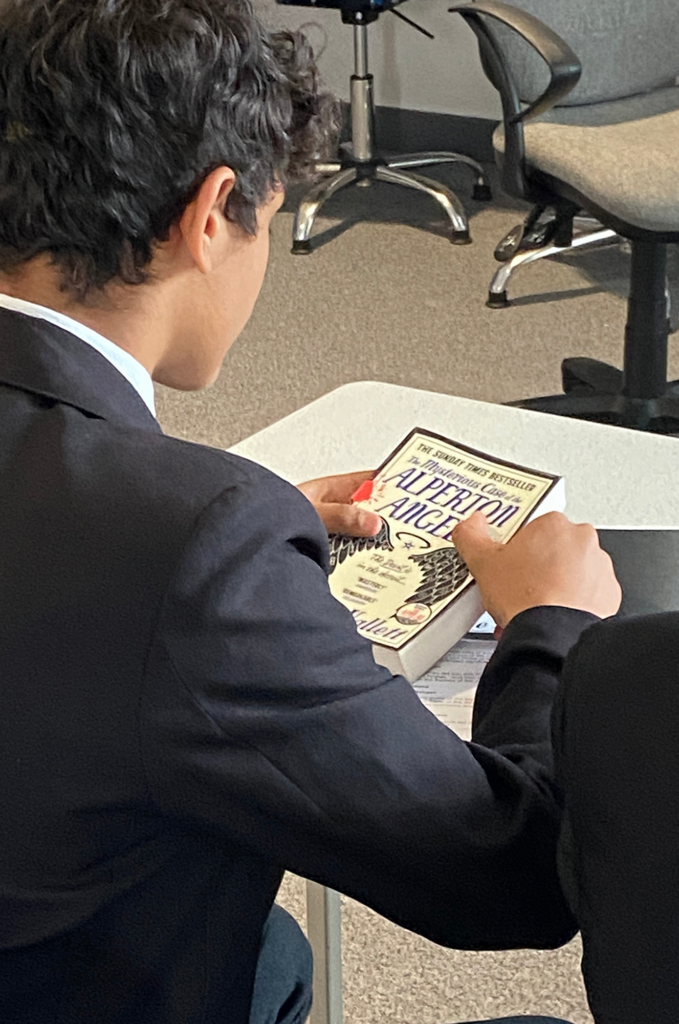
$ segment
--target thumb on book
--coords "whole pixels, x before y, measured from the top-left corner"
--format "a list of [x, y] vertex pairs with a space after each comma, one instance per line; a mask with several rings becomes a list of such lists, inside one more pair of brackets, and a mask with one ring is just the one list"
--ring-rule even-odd
[[382, 526], [382, 521], [379, 515], [356, 506], [343, 503], [324, 503], [315, 506], [329, 533], [338, 533], [356, 537], [371, 537], [379, 533]]

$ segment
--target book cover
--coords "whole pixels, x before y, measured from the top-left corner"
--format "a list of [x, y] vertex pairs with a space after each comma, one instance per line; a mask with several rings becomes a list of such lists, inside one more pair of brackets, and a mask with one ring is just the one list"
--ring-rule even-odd
[[361, 634], [373, 642], [376, 660], [413, 681], [439, 659], [473, 625], [482, 612], [477, 587], [450, 537], [456, 524], [478, 510], [486, 515], [494, 537], [505, 542], [534, 515], [564, 506], [563, 480], [556, 476], [505, 462], [419, 428], [413, 430], [353, 497], [358, 504], [382, 517], [382, 528], [375, 538], [358, 538], [334, 534], [330, 539], [330, 589], [350, 611]]

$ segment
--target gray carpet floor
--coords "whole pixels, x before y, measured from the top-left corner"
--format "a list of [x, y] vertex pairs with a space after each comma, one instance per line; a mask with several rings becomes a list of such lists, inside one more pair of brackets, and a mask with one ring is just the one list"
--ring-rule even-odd
[[[294, 194], [273, 223], [270, 270], [252, 320], [228, 356], [218, 382], [208, 391], [191, 395], [157, 389], [159, 418], [167, 433], [225, 448], [342, 384], [356, 380], [380, 380], [495, 402], [560, 391], [559, 365], [565, 355], [588, 355], [621, 364], [630, 254], [619, 248], [539, 263], [520, 272], [510, 290], [515, 303], [508, 309], [494, 312], [483, 305], [494, 264], [492, 253], [499, 238], [523, 216], [520, 208], [500, 198], [485, 206], [468, 201], [470, 183], [464, 169], [440, 170], [440, 178], [458, 189], [471, 217], [472, 246], [452, 246], [445, 237], [443, 218], [428, 197], [386, 185], [350, 190], [331, 199], [317, 225], [315, 250], [305, 258], [289, 254]], [[466, 953], [444, 950], [400, 929], [347, 899], [344, 911], [345, 1020], [349, 1024], [438, 1024], [522, 1013], [551, 1014], [579, 1024], [591, 1024], [579, 971], [579, 942], [555, 952]], [[300, 879], [287, 877], [280, 901], [304, 921], [304, 889]], [[679, 258], [670, 251], [670, 288], [674, 310], [679, 311]], [[679, 345], [671, 339], [670, 370], [679, 378]]]

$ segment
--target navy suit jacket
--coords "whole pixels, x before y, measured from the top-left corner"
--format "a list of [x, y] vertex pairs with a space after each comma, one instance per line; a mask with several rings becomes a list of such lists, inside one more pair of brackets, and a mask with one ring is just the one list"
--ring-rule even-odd
[[285, 868], [339, 889], [436, 942], [461, 948], [548, 947], [567, 941], [576, 928], [558, 886], [554, 860], [560, 810], [552, 779], [549, 719], [557, 678], [566, 652], [594, 617], [565, 609], [537, 609], [516, 618], [480, 684], [472, 744], [463, 743], [422, 706], [409, 683], [375, 664], [349, 613], [330, 596], [326, 578], [327, 538], [314, 509], [296, 489], [244, 458], [165, 436], [131, 385], [97, 351], [60, 328], [0, 309], [0, 1022], [11, 1024], [246, 1024], [262, 928]]

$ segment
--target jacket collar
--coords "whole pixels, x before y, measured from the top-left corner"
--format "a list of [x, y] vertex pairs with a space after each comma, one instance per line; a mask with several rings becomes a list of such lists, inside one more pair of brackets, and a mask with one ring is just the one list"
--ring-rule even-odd
[[106, 358], [84, 341], [67, 331], [47, 322], [0, 307], [0, 382], [74, 406], [94, 416], [122, 426], [161, 432], [161, 428], [136, 390]]

